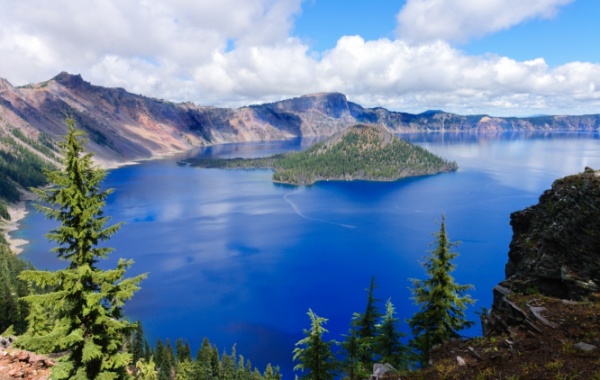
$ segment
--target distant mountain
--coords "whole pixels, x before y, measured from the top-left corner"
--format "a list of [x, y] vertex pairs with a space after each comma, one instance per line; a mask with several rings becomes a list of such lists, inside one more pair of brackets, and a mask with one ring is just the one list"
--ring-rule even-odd
[[381, 108], [365, 108], [349, 101], [341, 93], [321, 93], [265, 104], [234, 109], [200, 106], [189, 103], [174, 103], [130, 93], [121, 88], [109, 88], [93, 85], [83, 80], [81, 76], [62, 73], [45, 82], [15, 88], [6, 79], [0, 79], [0, 136], [13, 134], [12, 130], [17, 129], [28, 138], [35, 140], [40, 136], [55, 142], [65, 131], [65, 119], [68, 115], [74, 118], [79, 126], [88, 132], [91, 141], [87, 148], [96, 153], [96, 159], [105, 166], [116, 165], [133, 160], [156, 157], [210, 144], [271, 140], [308, 136], [330, 136], [352, 125], [360, 123], [381, 125], [395, 132], [444, 131], [562, 130], [594, 130], [600, 128], [600, 115], [570, 116], [544, 116], [528, 118], [499, 118], [482, 115], [461, 116], [440, 111], [428, 111], [418, 115], [391, 111]]

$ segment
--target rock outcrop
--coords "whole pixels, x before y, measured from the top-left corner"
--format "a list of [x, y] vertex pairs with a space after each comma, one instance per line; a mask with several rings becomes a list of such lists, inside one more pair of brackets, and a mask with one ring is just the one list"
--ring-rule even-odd
[[600, 173], [587, 167], [584, 172], [556, 180], [550, 189], [543, 193], [538, 204], [511, 215], [511, 224], [513, 228], [513, 237], [510, 244], [509, 259], [505, 269], [506, 279], [500, 284], [513, 291], [524, 293], [538, 292], [545, 295], [574, 300], [598, 300], [600, 295]]
[[0, 379], [17, 379], [40, 380], [45, 380], [50, 378], [50, 368], [55, 365], [54, 361], [45, 356], [36, 354], [26, 351], [25, 350], [0, 350]]

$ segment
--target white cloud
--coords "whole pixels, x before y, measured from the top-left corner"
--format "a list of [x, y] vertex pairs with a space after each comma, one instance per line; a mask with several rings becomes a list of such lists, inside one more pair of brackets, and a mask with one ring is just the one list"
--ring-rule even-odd
[[[81, 73], [84, 79], [98, 85], [123, 87], [131, 92], [177, 101], [193, 101], [202, 105], [235, 106], [275, 100], [319, 91], [337, 91], [347, 94], [350, 100], [369, 106], [380, 106], [410, 112], [439, 109], [460, 113], [489, 113], [495, 115], [524, 115], [538, 113], [591, 113], [600, 111], [600, 64], [576, 62], [557, 67], [549, 67], [542, 58], [523, 62], [495, 55], [469, 56], [431, 32], [424, 42], [385, 39], [366, 41], [361, 36], [343, 36], [331, 50], [316, 54], [306, 44], [290, 35], [294, 17], [298, 15], [301, 0], [227, 0], [217, 1], [99, 0], [82, 1], [60, 0], [46, 1], [22, 0], [15, 2], [0, 0], [0, 75], [17, 85], [47, 80], [61, 71]], [[491, 32], [531, 17], [549, 16], [568, 0], [526, 1], [409, 0], [399, 17], [408, 17], [417, 5], [429, 5], [430, 11], [422, 17], [444, 13], [445, 23], [428, 29], [435, 32], [446, 24], [451, 25], [447, 37], [458, 40]], [[402, 23], [402, 30], [426, 28], [417, 22]], [[499, 14], [497, 23], [486, 23], [481, 20]]]
[[435, 40], [441, 40], [455, 42], [466, 42], [472, 38], [507, 29], [526, 20], [537, 18], [549, 18], [555, 15], [559, 7], [570, 3], [575, 0], [407, 0], [406, 4], [397, 15], [398, 25], [397, 35], [400, 38], [414, 42], [423, 42]]

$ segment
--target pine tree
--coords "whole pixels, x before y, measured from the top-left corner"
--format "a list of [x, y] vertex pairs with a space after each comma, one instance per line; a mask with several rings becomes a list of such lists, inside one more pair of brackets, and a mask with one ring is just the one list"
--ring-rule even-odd
[[169, 352], [170, 344], [164, 345], [161, 339], [158, 339], [156, 344], [155, 351], [155, 356], [156, 364], [158, 375], [159, 380], [169, 380], [173, 369], [172, 362], [172, 352]]
[[445, 218], [442, 214], [440, 231], [434, 235], [436, 239], [434, 243], [436, 247], [425, 260], [423, 266], [429, 276], [426, 280], [412, 279], [413, 287], [410, 291], [414, 294], [412, 298], [420, 309], [408, 322], [412, 330], [414, 338], [410, 344], [420, 352], [420, 363], [425, 366], [429, 360], [429, 352], [433, 346], [447, 342], [452, 338], [458, 337], [458, 331], [471, 326], [473, 322], [466, 320], [465, 311], [468, 305], [472, 305], [475, 301], [466, 292], [473, 289], [473, 285], [458, 285], [450, 274], [456, 269], [452, 261], [458, 254], [450, 250], [458, 243], [450, 243], [446, 231]]
[[211, 345], [209, 340], [205, 337], [197, 354], [195, 366], [195, 378], [201, 380], [211, 380], [214, 378], [218, 378], [218, 370], [214, 372], [212, 363], [213, 359], [213, 348]]
[[147, 361], [143, 358], [136, 362], [136, 369], [135, 380], [158, 380], [158, 374], [156, 370], [156, 365], [152, 356]]
[[294, 350], [293, 361], [300, 361], [294, 368], [294, 370], [309, 371], [302, 378], [313, 380], [332, 380], [335, 376], [336, 365], [334, 356], [331, 349], [333, 342], [327, 342], [323, 340], [323, 334], [328, 331], [322, 325], [326, 323], [327, 319], [318, 316], [309, 309], [308, 314], [311, 321], [311, 326], [310, 330], [304, 330], [306, 337], [297, 342]]
[[377, 330], [376, 326], [377, 322], [382, 316], [376, 305], [380, 300], [374, 297], [374, 292], [377, 287], [375, 280], [375, 276], [372, 276], [370, 284], [368, 289], [366, 289], [368, 295], [366, 308], [364, 313], [359, 315], [357, 319], [355, 320], [357, 329], [358, 343], [362, 349], [359, 352], [359, 359], [364, 369], [371, 369], [376, 360], [375, 359], [375, 353], [373, 349]]
[[354, 312], [348, 333], [345, 337], [345, 340], [341, 344], [342, 349], [344, 352], [344, 358], [341, 363], [341, 368], [349, 380], [353, 380], [362, 379], [369, 376], [372, 371], [365, 366], [361, 360], [365, 356], [365, 352], [370, 352], [371, 348], [370, 344], [364, 342], [358, 335], [358, 322], [361, 318], [361, 314]]
[[179, 338], [176, 342], [176, 346], [175, 350], [177, 359], [177, 362], [191, 362], [191, 350], [189, 344], [189, 342], [184, 342], [182, 338]]
[[236, 361], [237, 357], [236, 350], [235, 344], [232, 348], [232, 352], [229, 356], [224, 349], [221, 358], [221, 366], [220, 370], [221, 376], [219, 377], [223, 380], [234, 380], [236, 376], [236, 365], [237, 365]]
[[100, 185], [106, 175], [105, 171], [92, 165], [92, 153], [85, 153], [83, 132], [76, 130], [72, 119], [67, 119], [68, 132], [62, 145], [63, 170], [46, 171], [47, 180], [53, 187], [43, 190], [33, 189], [43, 203], [36, 207], [49, 218], [57, 221], [61, 224], [45, 236], [58, 244], [53, 250], [59, 258], [68, 261], [68, 268], [56, 272], [29, 270], [22, 273], [20, 278], [36, 286], [49, 289], [46, 293], [23, 297], [32, 306], [42, 307], [53, 319], [51, 332], [43, 333], [30, 321], [29, 331], [20, 339], [20, 344], [27, 349], [48, 352], [68, 352], [53, 368], [52, 375], [53, 379], [118, 379], [126, 377], [126, 367], [131, 361], [131, 355], [123, 350], [123, 345], [132, 332], [133, 325], [123, 319], [122, 306], [138, 289], [145, 275], [124, 279], [125, 272], [133, 262], [120, 259], [115, 269], [102, 270], [97, 267], [98, 261], [107, 257], [113, 249], [106, 247], [97, 247], [99, 243], [106, 241], [120, 228], [120, 224], [105, 227], [110, 218], [103, 215], [102, 209], [111, 190], [101, 190]]
[[133, 363], [137, 363], [138, 360], [149, 357], [150, 356], [148, 352], [146, 352], [146, 348], [148, 344], [144, 336], [143, 328], [141, 323], [139, 320], [135, 325], [135, 330], [131, 339], [131, 346], [129, 350], [132, 355], [132, 359]]
[[378, 333], [375, 339], [375, 351], [380, 357], [379, 361], [383, 363], [388, 363], [394, 366], [396, 369], [407, 368], [406, 355], [406, 348], [400, 340], [406, 334], [399, 332], [397, 325], [399, 320], [394, 316], [395, 310], [390, 298], [386, 303], [386, 313], [377, 328]]

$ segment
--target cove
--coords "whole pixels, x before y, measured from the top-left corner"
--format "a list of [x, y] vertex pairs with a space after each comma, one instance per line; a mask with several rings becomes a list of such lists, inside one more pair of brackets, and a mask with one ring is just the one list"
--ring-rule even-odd
[[[142, 321], [150, 343], [167, 338], [173, 343], [179, 336], [189, 340], [195, 353], [205, 335], [222, 350], [237, 344], [237, 350], [262, 371], [268, 362], [280, 365], [285, 379], [293, 378], [292, 349], [310, 323], [306, 314], [310, 307], [317, 315], [328, 318], [326, 339], [341, 340], [348, 328], [353, 312], [363, 312], [370, 277], [376, 276], [380, 306], [390, 297], [402, 321], [416, 310], [410, 299], [408, 278], [422, 278], [424, 273], [419, 263], [429, 249], [441, 215], [445, 213], [450, 240], [459, 241], [456, 276], [457, 282], [474, 284], [476, 288], [471, 294], [479, 302], [469, 310], [469, 319], [478, 322], [475, 312], [490, 306], [493, 286], [503, 279], [511, 233], [509, 214], [536, 203], [539, 196], [557, 178], [582, 171], [587, 166], [600, 169], [600, 141], [597, 133], [564, 133], [505, 133], [490, 135], [435, 133], [400, 136], [460, 165], [459, 172], [387, 182], [322, 182], [306, 188], [272, 184], [270, 170], [205, 170], [178, 166], [175, 161], [193, 155], [213, 157], [253, 157], [306, 147], [311, 141], [304, 140], [212, 146], [186, 155], [111, 170], [104, 185], [115, 189], [104, 210], [114, 221], [126, 223], [107, 245], [116, 248], [106, 265], [113, 267], [119, 257], [132, 258], [135, 262], [128, 275], [149, 272], [149, 277], [125, 310], [129, 318]], [[30, 240], [22, 255], [40, 269], [55, 269], [63, 266], [49, 251], [52, 246], [42, 237], [53, 225], [31, 209], [31, 205], [18, 236]], [[472, 336], [481, 333], [478, 323], [463, 335]]]

